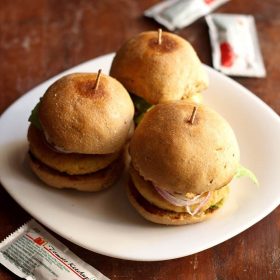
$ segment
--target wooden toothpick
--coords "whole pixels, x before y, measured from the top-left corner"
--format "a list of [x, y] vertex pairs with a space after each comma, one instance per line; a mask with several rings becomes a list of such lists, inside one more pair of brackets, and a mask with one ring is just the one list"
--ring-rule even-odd
[[194, 106], [191, 117], [189, 121], [192, 125], [193, 124], [196, 114], [198, 107], [196, 106]]
[[95, 91], [98, 87], [100, 79], [101, 71], [103, 70], [99, 69], [98, 72], [97, 77], [95, 83], [94, 89]]
[[162, 41], [162, 29], [158, 29], [158, 44], [161, 45]]

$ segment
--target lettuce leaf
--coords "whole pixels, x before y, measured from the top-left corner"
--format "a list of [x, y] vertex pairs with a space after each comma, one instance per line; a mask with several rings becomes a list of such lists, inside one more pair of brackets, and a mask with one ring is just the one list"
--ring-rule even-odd
[[136, 116], [136, 115], [135, 113], [134, 120], [135, 124], [138, 125], [141, 121], [143, 118], [145, 113], [143, 113], [141, 114]]
[[152, 105], [147, 102], [142, 98], [135, 95], [131, 94], [132, 99], [136, 109], [139, 113], [143, 113], [147, 111], [147, 109], [149, 109]]
[[39, 101], [31, 112], [31, 114], [28, 120], [31, 124], [35, 126], [37, 129], [42, 130], [42, 128], [39, 118], [39, 113], [38, 115], [39, 109], [40, 101]]
[[144, 114], [153, 106], [144, 100], [144, 99], [133, 94], [130, 94], [135, 107], [134, 123], [135, 121], [136, 125], [138, 125], [142, 119], [144, 115]]
[[252, 182], [256, 184], [257, 185], [259, 185], [258, 179], [257, 178], [253, 172], [241, 165], [239, 165], [238, 169], [235, 175], [235, 178], [246, 177], [247, 177], [252, 180]]

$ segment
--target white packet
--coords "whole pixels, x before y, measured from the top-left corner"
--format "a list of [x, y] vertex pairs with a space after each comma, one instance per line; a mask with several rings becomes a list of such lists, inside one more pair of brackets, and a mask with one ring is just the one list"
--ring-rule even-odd
[[230, 0], [167, 0], [155, 5], [145, 11], [144, 14], [145, 16], [154, 18], [158, 22], [163, 25], [169, 30], [173, 31], [177, 28], [183, 28], [189, 25], [201, 17], [202, 17], [211, 12], [223, 4]]
[[97, 280], [107, 280], [110, 279], [106, 277], [94, 268], [82, 260], [73, 253], [63, 244], [55, 238], [34, 220], [32, 219], [6, 238], [0, 243], [0, 263], [19, 277], [29, 280]]
[[213, 66], [218, 70], [228, 75], [236, 76], [259, 77], [265, 77], [266, 73], [259, 45], [254, 17], [250, 15], [228, 14], [212, 14], [207, 16], [206, 17], [206, 21], [209, 27], [209, 32], [212, 49]]

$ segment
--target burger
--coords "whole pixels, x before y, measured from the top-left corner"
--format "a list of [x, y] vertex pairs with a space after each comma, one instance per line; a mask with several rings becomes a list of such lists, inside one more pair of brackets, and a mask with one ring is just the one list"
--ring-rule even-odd
[[189, 42], [177, 35], [159, 30], [158, 32], [154, 31], [145, 32], [141, 33], [130, 39], [118, 50], [113, 60], [110, 72], [110, 75], [114, 77], [122, 83], [131, 95], [135, 105], [136, 111], [136, 119], [151, 106], [160, 103], [184, 99], [200, 102], [201, 98], [200, 92], [208, 87], [208, 77], [195, 51]]
[[209, 217], [222, 206], [229, 193], [229, 185], [233, 178], [247, 175], [257, 182], [254, 174], [239, 164], [240, 154], [237, 139], [231, 127], [223, 117], [205, 105], [199, 105], [185, 101], [177, 101], [157, 105], [147, 112], [136, 129], [130, 143], [129, 150], [131, 158], [130, 173], [130, 178], [127, 189], [128, 198], [134, 208], [146, 219], [158, 224], [175, 225], [191, 224], [203, 221]]
[[31, 123], [28, 130], [28, 138], [29, 144], [28, 161], [33, 172], [47, 185], [58, 188], [70, 188], [85, 191], [98, 191], [111, 185], [118, 179], [124, 166], [124, 148], [127, 142], [133, 121], [134, 109], [133, 104], [127, 91], [117, 80], [99, 72], [98, 74], [92, 73], [75, 73], [63, 77], [50, 86], [33, 111], [29, 119]]

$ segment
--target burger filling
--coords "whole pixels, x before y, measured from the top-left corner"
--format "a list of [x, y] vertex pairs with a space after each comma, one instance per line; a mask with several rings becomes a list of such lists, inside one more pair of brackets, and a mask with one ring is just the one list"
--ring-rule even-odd
[[[142, 98], [131, 93], [130, 96], [134, 104], [135, 109], [134, 120], [135, 124], [138, 125], [141, 121], [145, 113], [153, 107], [153, 106]], [[200, 92], [189, 97], [185, 97], [182, 99], [192, 102], [200, 104], [202, 101], [202, 94], [201, 96]]]
[[70, 151], [66, 151], [66, 150], [51, 143], [51, 142], [47, 133], [43, 130], [39, 117], [39, 112], [40, 100], [33, 109], [30, 116], [29, 117], [28, 121], [35, 127], [41, 131], [43, 131], [45, 138], [48, 143], [50, 148], [51, 148], [55, 151], [59, 152], [60, 153], [71, 153]]
[[135, 109], [134, 120], [135, 124], [138, 125], [142, 119], [144, 115], [149, 109], [153, 107], [154, 106], [150, 104], [142, 98], [133, 94], [130, 94], [130, 96], [134, 104]]
[[174, 205], [179, 206], [184, 208], [186, 212], [192, 216], [205, 212], [210, 209], [212, 211], [218, 209], [222, 204], [229, 191], [229, 187], [226, 186], [218, 190], [205, 192], [201, 194], [197, 195], [192, 193], [181, 194], [175, 193], [171, 193], [167, 191], [155, 187], [156, 190], [165, 200]]
[[[172, 211], [178, 213], [186, 212], [192, 216], [198, 216], [204, 213], [211, 211], [211, 212], [221, 207], [223, 203], [229, 192], [229, 186], [227, 185], [219, 189], [212, 191], [205, 192], [200, 194], [188, 193], [182, 194], [174, 192], [170, 192], [156, 186], [149, 181], [146, 181], [131, 165], [130, 169], [130, 173], [132, 181], [135, 187], [141, 195], [144, 198], [153, 205], [163, 210]], [[258, 182], [255, 175], [249, 170], [240, 165], [235, 176], [237, 178], [242, 176], [246, 176], [250, 178], [254, 183], [258, 184]]]
[[221, 206], [225, 198], [228, 194], [229, 190], [229, 186], [226, 186], [217, 190], [203, 193], [198, 195], [191, 193], [181, 194], [175, 193], [171, 193], [156, 187], [149, 181], [146, 181], [131, 165], [130, 170], [131, 178], [134, 186], [144, 199], [148, 201], [148, 202], [162, 210], [175, 212], [176, 213], [187, 213], [192, 216], [198, 216], [202, 215], [207, 212], [215, 210]]
[[248, 177], [255, 185], [259, 185], [258, 179], [257, 178], [254, 173], [250, 170], [246, 168], [240, 164], [239, 165], [237, 171], [235, 175], [235, 178], [246, 177]]
[[40, 100], [36, 105], [32, 111], [30, 116], [28, 120], [32, 125], [34, 125], [37, 129], [42, 130], [42, 128], [39, 118], [39, 112]]
[[185, 207], [186, 211], [191, 215], [193, 216], [197, 214], [209, 200], [211, 196], [211, 192], [210, 191], [197, 195], [195, 195], [191, 193], [183, 194], [171, 193], [167, 191], [161, 189], [157, 187], [154, 187], [157, 191], [162, 197], [173, 205]]

